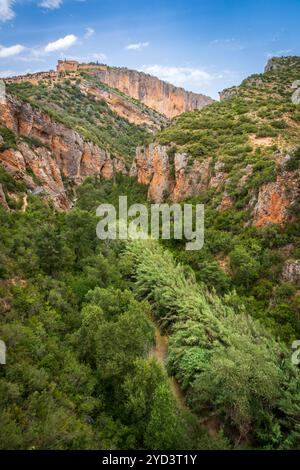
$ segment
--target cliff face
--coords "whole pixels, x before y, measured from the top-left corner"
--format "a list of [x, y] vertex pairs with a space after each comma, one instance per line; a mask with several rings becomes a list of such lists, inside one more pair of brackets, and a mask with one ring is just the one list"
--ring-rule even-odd
[[265, 67], [265, 72], [274, 71], [281, 69], [284, 69], [288, 67], [299, 66], [299, 56], [288, 56], [286, 57], [271, 57], [268, 61]]
[[[200, 194], [212, 189], [216, 190], [219, 194], [220, 203], [217, 208], [220, 211], [224, 211], [233, 205], [233, 201], [227, 192], [226, 187], [230, 179], [222, 162], [214, 162], [210, 156], [202, 161], [193, 159], [186, 154], [170, 152], [171, 147], [155, 144], [138, 147], [136, 157], [130, 171], [131, 176], [136, 176], [139, 183], [148, 185], [148, 198], [157, 204], [168, 198], [175, 202], [183, 200]], [[277, 160], [278, 166], [278, 174], [275, 181], [264, 184], [259, 188], [258, 192], [253, 191], [247, 209], [251, 212], [251, 223], [259, 228], [271, 223], [283, 223], [291, 218], [288, 208], [299, 198], [299, 183], [300, 171], [290, 172], [283, 170], [283, 165], [287, 160], [288, 156], [281, 155]], [[239, 189], [243, 188], [252, 172], [252, 165], [248, 165], [245, 169], [243, 177], [238, 182]]]
[[214, 101], [207, 96], [186, 91], [183, 89], [162, 81], [157, 78], [138, 71], [130, 70], [123, 68], [109, 68], [108, 66], [107, 70], [97, 70], [93, 72], [100, 80], [111, 87], [119, 89], [124, 93], [140, 101], [153, 109], [169, 118], [176, 116], [182, 113], [196, 109], [200, 109]]
[[[142, 72], [121, 68], [98, 65], [94, 65], [80, 64], [75, 61], [59, 61], [57, 68], [57, 72], [53, 71], [30, 74], [5, 79], [6, 83], [20, 83], [29, 82], [35, 85], [42, 81], [61, 82], [67, 75], [71, 80], [80, 77], [80, 72], [84, 72], [97, 77], [102, 82], [109, 86], [118, 90], [132, 98], [136, 99], [143, 103], [147, 106], [168, 118], [172, 118], [184, 112], [200, 109], [209, 104], [215, 101], [206, 95], [190, 92]], [[110, 98], [112, 109], [118, 112], [121, 107], [121, 115], [127, 118], [135, 114], [122, 110], [123, 103], [116, 103], [116, 96]]]
[[176, 153], [173, 157], [168, 155], [171, 148], [157, 144], [151, 144], [148, 146], [141, 146], [137, 148], [137, 154], [130, 171], [131, 176], [135, 176], [140, 184], [144, 184], [148, 185], [148, 196], [151, 201], [158, 203], [163, 201], [166, 197], [170, 197], [174, 201], [180, 201], [196, 194], [208, 188], [210, 183], [215, 184], [213, 179], [210, 180], [210, 168], [211, 158], [201, 163], [198, 161], [191, 162], [187, 154]]
[[[34, 191], [39, 187], [50, 196], [57, 208], [68, 208], [69, 204], [63, 182], [64, 177], [74, 184], [79, 184], [88, 176], [94, 174], [104, 178], [111, 178], [114, 170], [125, 172], [125, 166], [122, 160], [111, 158], [110, 154], [92, 143], [84, 140], [78, 133], [51, 119], [48, 115], [13, 97], [8, 95], [5, 103], [0, 105], [0, 125], [7, 127], [17, 136], [21, 136], [21, 141], [17, 145], [17, 149], [11, 148], [0, 152], [0, 164], [17, 179], [24, 181], [28, 188]], [[34, 139], [34, 145], [30, 146], [30, 139]], [[22, 141], [23, 135], [27, 140]], [[40, 145], [35, 144], [37, 139]]]
[[271, 223], [280, 224], [292, 219], [288, 209], [292, 203], [293, 204], [299, 198], [299, 172], [293, 173], [283, 172], [276, 177], [276, 181], [264, 184], [259, 190], [258, 196], [254, 200], [253, 215], [254, 219], [254, 225], [257, 227], [262, 227]]
[[170, 147], [157, 144], [151, 144], [148, 146], [141, 146], [137, 148], [137, 154], [130, 171], [131, 176], [135, 176], [140, 184], [144, 184], [148, 185], [148, 197], [152, 202], [159, 203], [168, 197], [175, 202], [183, 200], [207, 190], [213, 187], [218, 187], [223, 183], [225, 175], [222, 171], [219, 164], [212, 165], [212, 159], [209, 158], [202, 162], [195, 160], [194, 161], [186, 154], [179, 153], [171, 154]]
[[[212, 102], [210, 98], [183, 90], [143, 73], [124, 69], [62, 62], [57, 72], [53, 71], [5, 79], [12, 94], [7, 96], [6, 101], [0, 105], [0, 125], [11, 130], [16, 137], [16, 145], [8, 145], [2, 138], [0, 154], [0, 164], [17, 179], [24, 182], [28, 190], [35, 192], [45, 192], [53, 201], [57, 208], [69, 208], [69, 203], [64, 185], [65, 178], [74, 185], [80, 184], [88, 175], [97, 175], [104, 178], [111, 178], [114, 170], [126, 173], [125, 162], [126, 158], [131, 163], [136, 145], [144, 139], [148, 132], [155, 133], [168, 124], [168, 118], [189, 110], [198, 109]], [[157, 192], [170, 190], [163, 187], [168, 178], [165, 172], [166, 168], [160, 168], [161, 175], [155, 176], [150, 191], [155, 199]], [[160, 158], [159, 152], [153, 165], [159, 170]], [[174, 194], [181, 189], [174, 188]], [[89, 113], [84, 112], [88, 106]]]

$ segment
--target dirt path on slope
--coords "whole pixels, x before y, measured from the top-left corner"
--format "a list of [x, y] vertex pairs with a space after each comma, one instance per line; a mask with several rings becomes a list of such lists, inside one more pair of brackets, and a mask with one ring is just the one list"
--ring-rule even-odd
[[[154, 321], [153, 323], [155, 330], [155, 344], [150, 352], [149, 357], [155, 357], [164, 369], [166, 370], [165, 364], [168, 352], [168, 336], [161, 335], [160, 330], [156, 325]], [[191, 411], [186, 403], [184, 394], [183, 393], [178, 382], [174, 376], [168, 376], [171, 391], [174, 397], [179, 408]], [[219, 424], [218, 420], [214, 416], [210, 416], [205, 418], [200, 418], [202, 426], [206, 427], [209, 436], [213, 439], [218, 436]]]
[[27, 195], [25, 192], [22, 199], [22, 212], [26, 212], [27, 206], [28, 204], [27, 199]]
[[[155, 357], [164, 369], [166, 370], [165, 362], [167, 357], [168, 349], [168, 337], [161, 335], [159, 328], [154, 324], [155, 328], [155, 344], [150, 353], [150, 357]], [[184, 395], [175, 377], [173, 376], [169, 377], [168, 375], [171, 390], [174, 397], [178, 405], [181, 409], [188, 408], [186, 404]]]

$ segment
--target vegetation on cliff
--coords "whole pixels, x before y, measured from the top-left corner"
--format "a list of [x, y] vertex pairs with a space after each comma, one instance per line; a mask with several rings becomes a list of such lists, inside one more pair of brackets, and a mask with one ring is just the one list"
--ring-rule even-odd
[[[202, 109], [183, 114], [173, 119], [172, 124], [158, 135], [157, 140], [162, 144], [175, 144], [181, 152], [185, 152], [196, 158], [203, 159], [209, 156], [225, 163], [228, 175], [237, 177], [237, 173], [249, 163], [264, 162], [265, 166], [274, 160], [274, 151], [292, 149], [299, 144], [300, 112], [299, 106], [292, 103], [293, 83], [300, 77], [300, 58], [285, 60], [282, 66], [268, 71], [262, 74], [253, 75], [243, 81], [241, 85], [232, 89], [226, 90], [229, 97], [222, 100]], [[257, 167], [257, 171], [261, 170]]]
[[[300, 107], [292, 102], [293, 82], [300, 77], [300, 57], [273, 60], [275, 65], [262, 74], [249, 77], [240, 86], [225, 91], [223, 100], [199, 111], [184, 114], [173, 120], [171, 126], [161, 132], [157, 138], [160, 143], [170, 146], [169, 158], [177, 152], [186, 152], [190, 157], [190, 168], [195, 160], [204, 161], [211, 158], [210, 168], [220, 165], [220, 179], [218, 184], [210, 186], [188, 201], [194, 203], [204, 203], [206, 212], [204, 248], [200, 252], [190, 253], [183, 250], [179, 242], [169, 244], [180, 260], [195, 269], [197, 279], [223, 295], [235, 289], [237, 303], [243, 303], [249, 313], [271, 329], [274, 334], [291, 344], [292, 340], [300, 338], [300, 306], [299, 287], [300, 277], [297, 261], [300, 255], [300, 188], [299, 184], [300, 154]], [[281, 223], [271, 223], [282, 209], [286, 211], [286, 220]], [[263, 218], [266, 210], [271, 211], [272, 219]], [[258, 215], [253, 224], [253, 211], [256, 206]], [[264, 202], [268, 197], [270, 205], [265, 209]], [[230, 203], [223, 206], [224, 196]], [[213, 169], [211, 178], [216, 176]]]
[[135, 155], [136, 146], [144, 142], [150, 134], [144, 127], [135, 125], [131, 123], [126, 119], [119, 116], [113, 111], [109, 107], [105, 100], [97, 101], [94, 96], [84, 94], [80, 89], [79, 83], [73, 82], [67, 79], [60, 83], [49, 83], [41, 82], [37, 85], [26, 83], [12, 83], [7, 86], [9, 92], [20, 99], [45, 112], [55, 121], [59, 122], [76, 131], [86, 140], [94, 143], [102, 149], [109, 151], [112, 155], [124, 159], [129, 165]]

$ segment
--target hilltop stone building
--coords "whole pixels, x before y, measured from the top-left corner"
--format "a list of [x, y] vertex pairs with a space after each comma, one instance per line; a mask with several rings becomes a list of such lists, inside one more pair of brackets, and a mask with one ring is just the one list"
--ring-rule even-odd
[[79, 62], [78, 62], [74, 60], [58, 60], [57, 68], [57, 72], [59, 73], [68, 72], [77, 72], [79, 67]]
[[91, 69], [95, 69], [104, 71], [108, 70], [106, 65], [92, 64], [81, 64], [77, 61], [73, 60], [68, 60], [64, 59], [66, 60], [59, 60], [57, 66], [57, 71], [60, 75], [60, 73], [77, 72], [81, 70]]

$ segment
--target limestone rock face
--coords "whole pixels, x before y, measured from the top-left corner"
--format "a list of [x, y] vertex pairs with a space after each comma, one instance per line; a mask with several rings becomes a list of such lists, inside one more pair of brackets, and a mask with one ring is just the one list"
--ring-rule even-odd
[[167, 153], [167, 147], [154, 144], [150, 144], [149, 146], [138, 146], [136, 154], [136, 158], [131, 168], [130, 173], [131, 176], [135, 176], [140, 184], [148, 185], [148, 196], [150, 200], [158, 203], [164, 200], [164, 197], [170, 192], [172, 183], [170, 172], [169, 160]]
[[[165, 146], [153, 143], [149, 145], [138, 147], [135, 160], [130, 171], [131, 175], [137, 177], [139, 183], [148, 185], [148, 196], [151, 201], [159, 203], [168, 198], [174, 201], [181, 201], [207, 191], [213, 187], [220, 195], [220, 203], [216, 209], [223, 212], [233, 206], [234, 200], [227, 192], [226, 187], [229, 180], [223, 162], [218, 161], [214, 163], [210, 156], [201, 161], [193, 158], [186, 154], [170, 152], [172, 146]], [[277, 160], [278, 165], [281, 169], [277, 176], [276, 181], [263, 184], [259, 189], [257, 194], [254, 190], [248, 207], [251, 213], [251, 219], [248, 221], [259, 228], [271, 223], [280, 224], [292, 218], [289, 209], [291, 205], [297, 203], [300, 194], [299, 185], [299, 172], [286, 172], [282, 167], [282, 162], [287, 160], [282, 154], [282, 158]], [[253, 170], [252, 165], [248, 164], [244, 169], [243, 174], [238, 183], [238, 188], [243, 187]]]
[[223, 194], [221, 202], [217, 209], [222, 212], [225, 211], [233, 206], [233, 200], [229, 194], [225, 191]]
[[202, 162], [195, 160], [191, 165], [188, 155], [177, 153], [173, 156], [169, 156], [169, 148], [158, 144], [151, 144], [147, 146], [141, 146], [137, 148], [136, 157], [131, 169], [130, 174], [137, 177], [139, 183], [148, 185], [148, 196], [151, 201], [158, 203], [163, 201], [166, 197], [170, 197], [174, 201], [179, 201], [195, 195], [209, 187], [210, 177], [210, 167], [211, 159], [207, 159]]
[[141, 72], [124, 68], [108, 67], [103, 70], [98, 70], [94, 72], [98, 79], [111, 87], [115, 88], [132, 97], [139, 100], [148, 106], [169, 118], [194, 109], [200, 109], [214, 101], [205, 95], [189, 92], [183, 89], [162, 81], [155, 77]]
[[235, 96], [238, 92], [238, 87], [235, 86], [227, 89], [225, 89], [220, 92], [219, 93], [220, 100], [226, 100], [230, 99]]
[[67, 208], [69, 204], [66, 197], [63, 182], [63, 176], [76, 185], [81, 183], [86, 177], [94, 174], [104, 178], [111, 179], [114, 170], [126, 173], [124, 161], [111, 158], [110, 154], [91, 142], [87, 142], [76, 132], [53, 120], [46, 114], [36, 110], [28, 104], [8, 95], [5, 103], [0, 105], [0, 124], [9, 128], [17, 135], [38, 139], [43, 145], [33, 148], [26, 144], [22, 143], [18, 145], [18, 150], [6, 150], [0, 153], [0, 163], [11, 173], [17, 176], [27, 184], [29, 189], [33, 189], [36, 185], [26, 172], [29, 168], [40, 181], [45, 192], [51, 197], [58, 208]]
[[3, 188], [2, 184], [0, 182], [0, 205], [4, 207], [4, 209], [9, 210], [9, 207], [7, 203], [5, 194]]
[[296, 283], [296, 284], [300, 285], [300, 260], [287, 260], [284, 265], [282, 276], [285, 281], [288, 281]]
[[282, 223], [289, 219], [288, 208], [296, 199], [299, 191], [296, 175], [291, 175], [287, 173], [283, 173], [279, 176], [278, 174], [276, 181], [265, 184], [259, 189], [258, 197], [253, 209], [254, 225], [258, 227], [261, 227], [271, 223], [278, 224]]
[[280, 57], [276, 56], [270, 58], [267, 63], [264, 70], [266, 72], [272, 71], [289, 67], [297, 66], [299, 64], [299, 60], [298, 56], [290, 56]]
[[2, 166], [17, 180], [22, 180], [26, 185], [28, 190], [34, 192], [38, 186], [52, 199], [55, 207], [63, 209], [67, 209], [69, 205], [65, 192], [60, 170], [57, 164], [53, 158], [50, 151], [43, 147], [39, 147], [34, 151], [25, 143], [19, 144], [19, 150], [10, 149], [0, 153], [0, 161]]

